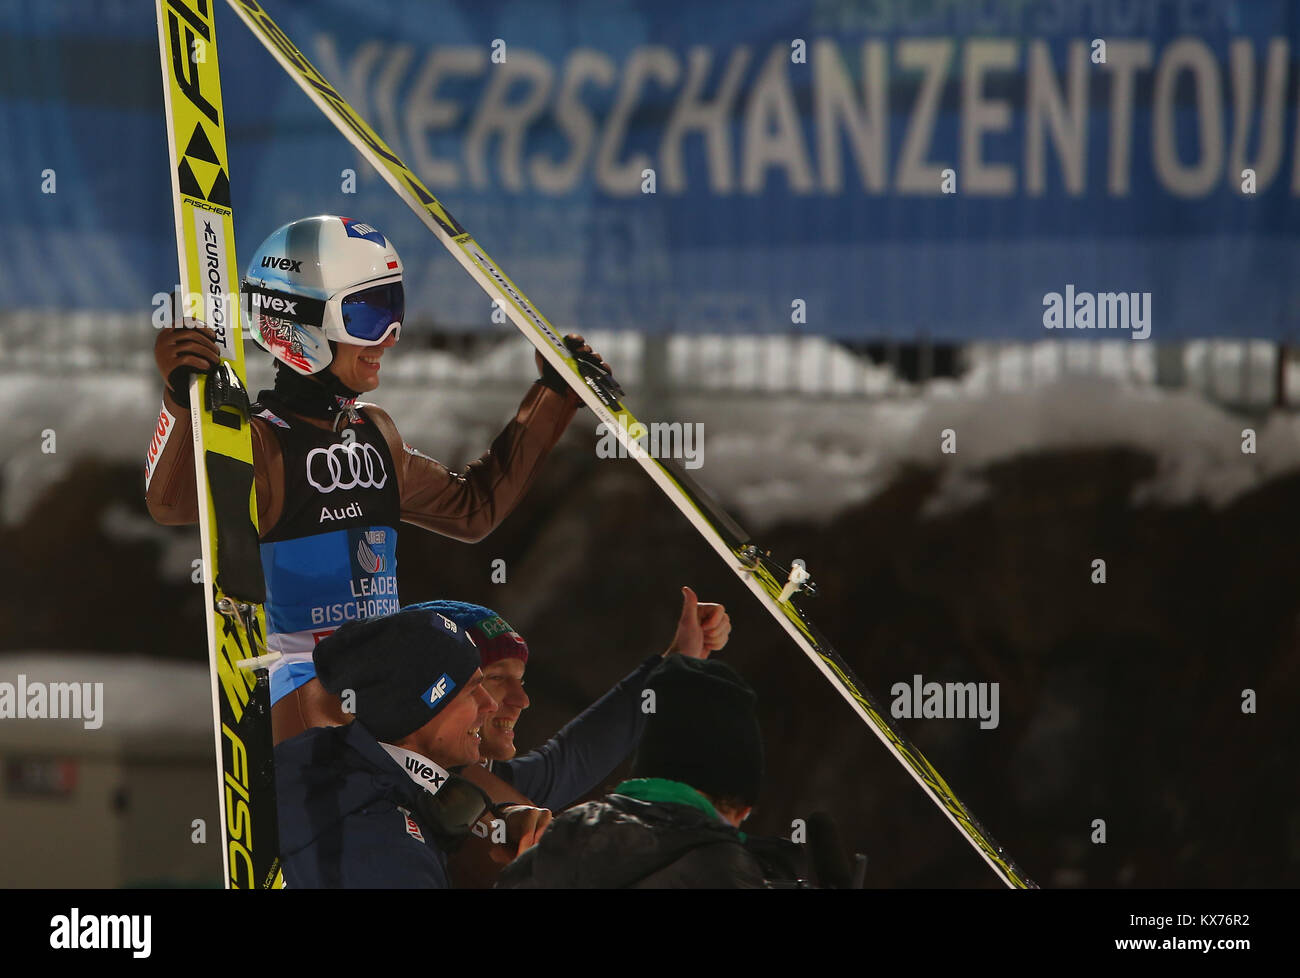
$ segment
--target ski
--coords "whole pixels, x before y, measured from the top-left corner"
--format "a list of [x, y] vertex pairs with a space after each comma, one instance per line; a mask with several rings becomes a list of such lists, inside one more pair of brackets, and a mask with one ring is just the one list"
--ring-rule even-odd
[[209, 0], [155, 0], [170, 162], [181, 297], [185, 313], [201, 319], [216, 332], [223, 360], [207, 377], [193, 376], [189, 386], [195, 461], [217, 770], [218, 811], [221, 825], [223, 874], [226, 888], [274, 888], [282, 886], [273, 769], [269, 687], [263, 641], [265, 586], [260, 558], [248, 395], [245, 388], [240, 307], [237, 296], [237, 264], [215, 30], [215, 4]]
[[283, 32], [257, 0], [228, 0], [231, 6], [281, 66], [408, 205], [474, 279], [611, 430], [642, 467], [772, 615], [791, 638], [869, 726], [1005, 884], [1013, 888], [1037, 888], [955, 794], [931, 764], [891, 723], [848, 666], [792, 600], [795, 592], [812, 593], [816, 590], [802, 565], [781, 569], [678, 465], [651, 457], [628, 431], [645, 429], [620, 400], [624, 393], [596, 366], [573, 358], [556, 330], [482, 248]]

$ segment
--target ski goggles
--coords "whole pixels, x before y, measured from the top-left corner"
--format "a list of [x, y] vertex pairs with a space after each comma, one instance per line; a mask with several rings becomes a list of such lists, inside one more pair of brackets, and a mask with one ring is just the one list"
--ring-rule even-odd
[[[385, 341], [391, 332], [399, 335], [405, 309], [403, 283], [397, 280], [366, 287], [358, 291], [332, 298], [327, 304], [326, 321], [341, 324], [343, 336], [331, 335], [332, 339], [363, 345], [377, 345]], [[336, 312], [337, 318], [330, 316], [329, 312]]]
[[486, 813], [494, 811], [493, 801], [484, 791], [472, 782], [453, 773], [436, 792], [422, 791], [416, 809], [425, 819], [441, 843], [448, 848], [454, 848], [472, 833], [475, 825]]
[[399, 335], [405, 309], [403, 285], [400, 279], [393, 279], [350, 292], [339, 294], [324, 300], [296, 295], [245, 281], [242, 286], [248, 321], [255, 322], [258, 314], [286, 320], [305, 326], [322, 328], [325, 339], [365, 346], [379, 345], [393, 333]]

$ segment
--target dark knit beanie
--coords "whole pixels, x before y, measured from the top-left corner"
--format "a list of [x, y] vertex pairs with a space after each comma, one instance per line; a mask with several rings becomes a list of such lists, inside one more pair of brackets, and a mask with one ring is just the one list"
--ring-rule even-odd
[[479, 653], [464, 631], [454, 621], [431, 610], [411, 606], [389, 615], [347, 623], [316, 645], [313, 656], [319, 680], [327, 691], [338, 696], [345, 690], [353, 690], [356, 717], [378, 740], [392, 742], [401, 739], [430, 721], [456, 695], [479, 668]]
[[721, 661], [697, 659], [673, 654], [647, 676], [646, 687], [655, 691], [654, 712], [647, 716], [644, 733], [634, 759], [632, 778], [661, 778], [682, 782], [715, 798], [736, 798], [750, 805], [758, 799], [763, 773], [763, 748], [755, 693], [736, 671]]
[[523, 638], [496, 612], [481, 605], [451, 600], [436, 600], [422, 603], [413, 607], [427, 608], [450, 618], [470, 634], [479, 651], [481, 664], [484, 669], [494, 662], [506, 658], [517, 658], [527, 663], [529, 650]]

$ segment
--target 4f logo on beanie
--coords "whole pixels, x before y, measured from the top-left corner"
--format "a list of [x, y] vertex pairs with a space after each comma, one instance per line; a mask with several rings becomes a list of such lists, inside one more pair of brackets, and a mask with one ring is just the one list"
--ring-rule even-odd
[[445, 673], [422, 694], [422, 700], [431, 708], [438, 706], [444, 697], [456, 688], [456, 683]]

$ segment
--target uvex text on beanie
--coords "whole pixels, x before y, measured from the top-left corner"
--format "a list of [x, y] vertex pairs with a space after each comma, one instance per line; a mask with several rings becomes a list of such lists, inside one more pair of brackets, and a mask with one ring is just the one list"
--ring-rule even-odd
[[633, 778], [662, 778], [681, 782], [716, 798], [737, 798], [749, 805], [758, 799], [763, 773], [763, 750], [754, 691], [736, 671], [721, 661], [696, 659], [676, 654], [668, 656], [647, 678], [646, 686], [655, 691], [655, 710], [646, 717], [645, 729], [633, 763]]
[[430, 609], [450, 618], [471, 635], [472, 640], [479, 650], [481, 665], [485, 669], [494, 662], [507, 658], [518, 658], [526, 664], [530, 651], [524, 640], [500, 614], [481, 605], [451, 600], [435, 600], [411, 606]]
[[461, 689], [479, 667], [479, 654], [464, 630], [452, 620], [429, 609], [412, 606], [389, 615], [347, 623], [316, 645], [313, 655], [318, 677], [325, 689], [336, 696], [349, 689], [354, 693], [355, 715], [378, 740], [392, 742], [401, 739], [430, 721]]

